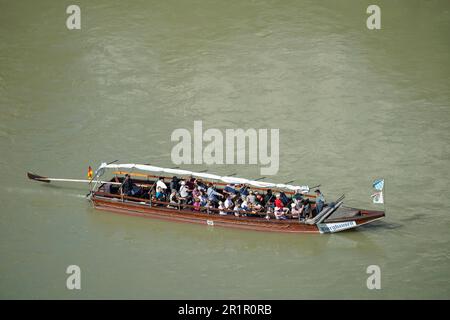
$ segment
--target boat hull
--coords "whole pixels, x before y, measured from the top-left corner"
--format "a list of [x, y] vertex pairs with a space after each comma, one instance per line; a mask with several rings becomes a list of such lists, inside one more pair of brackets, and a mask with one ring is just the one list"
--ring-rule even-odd
[[384, 212], [376, 211], [365, 211], [368, 213], [359, 217], [315, 225], [311, 225], [300, 223], [296, 220], [280, 220], [251, 217], [236, 217], [232, 215], [223, 216], [216, 214], [199, 213], [185, 210], [179, 210], [162, 206], [151, 206], [147, 203], [143, 202], [139, 203], [117, 199], [104, 198], [93, 195], [91, 198], [94, 208], [101, 210], [124, 214], [158, 219], [170, 221], [199, 224], [213, 226], [226, 227], [249, 230], [272, 232], [295, 233], [332, 233], [355, 228], [359, 226], [379, 219], [384, 216]]

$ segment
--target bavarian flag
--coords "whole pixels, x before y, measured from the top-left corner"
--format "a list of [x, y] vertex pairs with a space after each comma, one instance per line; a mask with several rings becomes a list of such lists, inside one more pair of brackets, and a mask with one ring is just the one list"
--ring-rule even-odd
[[91, 166], [89, 166], [88, 169], [88, 175], [87, 173], [88, 179], [92, 180], [93, 176], [93, 172]]
[[378, 179], [373, 182], [373, 186], [376, 190], [381, 191], [383, 190], [384, 186], [384, 179]]

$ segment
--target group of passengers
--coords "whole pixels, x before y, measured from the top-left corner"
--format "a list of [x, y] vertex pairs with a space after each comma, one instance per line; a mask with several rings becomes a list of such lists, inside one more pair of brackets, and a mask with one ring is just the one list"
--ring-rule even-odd
[[316, 195], [314, 208], [308, 198], [303, 195], [300, 190], [296, 190], [292, 197], [287, 196], [284, 192], [272, 193], [272, 190], [268, 189], [265, 194], [251, 189], [246, 184], [238, 185], [229, 183], [219, 192], [212, 183], [205, 184], [201, 179], [192, 178], [184, 180], [174, 176], [167, 186], [165, 182], [162, 176], [156, 181], [155, 192], [150, 191], [152, 199], [161, 202], [168, 202], [168, 207], [175, 208], [179, 208], [189, 206], [192, 210], [200, 212], [214, 213], [218, 212], [220, 215], [251, 216], [260, 216], [265, 215], [268, 220], [273, 215], [276, 219], [295, 219], [304, 220], [313, 217], [322, 210], [325, 204], [325, 200], [320, 190], [315, 190]]

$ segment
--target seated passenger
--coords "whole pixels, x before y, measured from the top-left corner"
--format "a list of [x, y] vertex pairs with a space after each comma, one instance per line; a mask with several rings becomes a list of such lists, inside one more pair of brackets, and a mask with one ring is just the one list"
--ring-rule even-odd
[[255, 203], [252, 208], [254, 211], [258, 212], [262, 210], [264, 206], [263, 205], [261, 201], [262, 201], [262, 196], [259, 195], [260, 197], [257, 196], [255, 200]]
[[302, 212], [301, 208], [301, 204], [299, 202], [295, 203], [295, 202], [291, 204], [291, 210], [292, 218], [296, 219], [300, 219], [300, 215]]
[[164, 177], [160, 177], [157, 182], [156, 186], [161, 188], [162, 191], [165, 192], [167, 188], [167, 186], [164, 182]]
[[270, 189], [268, 189], [264, 198], [264, 202], [266, 205], [270, 202], [273, 202], [274, 198], [273, 193], [272, 195], [272, 190]]
[[155, 194], [156, 200], [160, 201], [164, 201], [164, 193], [161, 188], [162, 187], [156, 187], [156, 196]]
[[196, 184], [200, 191], [204, 191], [205, 193], [207, 190], [207, 186], [201, 181], [203, 180], [197, 179], [196, 180]]
[[245, 200], [244, 200], [241, 205], [241, 209], [244, 211], [250, 211], [250, 209], [248, 205], [248, 202]]
[[228, 195], [224, 203], [225, 208], [227, 209], [231, 209], [233, 205], [232, 196], [230, 195]]
[[286, 213], [290, 210], [287, 208], [285, 208], [285, 206], [281, 198], [280, 194], [277, 194], [276, 197], [275, 204], [275, 208], [284, 213]]
[[131, 178], [129, 174], [127, 174], [126, 173], [125, 178], [122, 184], [122, 193], [125, 195], [130, 196], [132, 195], [133, 183]]
[[303, 218], [307, 218], [309, 219], [313, 218], [313, 214], [310, 203], [309, 199], [304, 199], [302, 203], [302, 214]]
[[255, 195], [256, 193], [256, 204], [261, 204], [259, 205], [263, 206], [265, 205], [264, 200], [264, 198], [262, 194], [256, 192]]
[[246, 201], [250, 204], [248, 205], [252, 206], [256, 204], [256, 197], [254, 193], [250, 189], [249, 194], [246, 198]]
[[182, 201], [186, 203], [189, 197], [189, 191], [185, 183], [185, 181], [181, 181], [180, 184], [180, 192], [179, 190], [180, 198]]
[[192, 195], [194, 199], [199, 198], [200, 194], [200, 189], [199, 191], [198, 187], [197, 187], [193, 189], [192, 194]]
[[286, 218], [285, 213], [283, 209], [278, 207], [275, 207], [274, 214], [276, 219], [280, 219], [283, 220], [287, 219], [287, 216]]
[[210, 201], [206, 201], [208, 202], [204, 205], [205, 208], [207, 213], [210, 214], [212, 213], [211, 208], [213, 208], [213, 206], [211, 202]]
[[207, 191], [208, 200], [209, 200], [214, 204], [219, 202], [218, 197], [224, 198], [223, 197], [223, 195], [215, 190], [212, 183], [210, 183], [208, 188]]
[[243, 200], [249, 195], [248, 186], [247, 186], [244, 184], [243, 184], [240, 189], [239, 192], [241, 196], [241, 197]]
[[191, 192], [195, 187], [195, 182], [194, 184], [195, 178], [191, 177], [186, 183], [186, 185]]
[[205, 192], [202, 191], [200, 194], [199, 198], [200, 200], [201, 206], [205, 206], [207, 204], [208, 200], [207, 196], [206, 196]]
[[173, 189], [170, 195], [169, 199], [170, 205], [169, 203], [168, 207], [177, 207], [180, 203], [180, 199], [179, 201], [176, 189]]
[[280, 192], [280, 198], [284, 205], [285, 206], [287, 206], [290, 201], [290, 200], [284, 192], [282, 192], [284, 191]]
[[178, 177], [174, 176], [173, 177], [169, 185], [169, 186], [172, 192], [174, 190], [178, 191], [180, 186], [180, 183], [179, 185], [180, 179], [179, 181]]
[[323, 195], [319, 189], [316, 189], [315, 191], [316, 197], [316, 201], [315, 199], [316, 205], [316, 214], [320, 213], [321, 212], [323, 208], [325, 203], [325, 199]]
[[272, 219], [271, 218], [271, 214], [275, 213], [274, 212], [274, 208], [271, 206], [267, 206], [266, 211], [266, 217], [264, 217], [268, 220]]
[[229, 194], [233, 198], [239, 193], [238, 190], [235, 189], [235, 185], [230, 183], [231, 184], [227, 184], [224, 188], [223, 191], [225, 194]]
[[236, 217], [240, 217], [240, 213], [241, 209], [240, 207], [240, 203], [236, 203], [234, 207], [234, 214]]
[[299, 201], [303, 199], [303, 194], [301, 193], [301, 189], [296, 189], [295, 193], [292, 198], [294, 200], [295, 200]]
[[193, 210], [196, 211], [200, 211], [200, 207], [201, 207], [200, 203], [200, 199], [198, 198], [196, 198], [193, 205]]
[[[222, 201], [219, 201], [219, 204], [218, 208], [220, 211], [219, 210], [219, 215], [227, 215], [227, 212], [223, 211], [225, 208]], [[209, 201], [210, 203], [212, 202], [210, 201]]]

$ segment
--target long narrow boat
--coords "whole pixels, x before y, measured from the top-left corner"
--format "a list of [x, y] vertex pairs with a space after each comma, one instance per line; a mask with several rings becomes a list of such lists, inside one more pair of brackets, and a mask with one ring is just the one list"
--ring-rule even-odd
[[[192, 205], [183, 204], [177, 205], [155, 200], [148, 194], [154, 189], [158, 179], [162, 178], [166, 181], [170, 180], [174, 175], [180, 178], [196, 178], [208, 183], [213, 183], [219, 193], [223, 193], [223, 188], [230, 183], [248, 186], [252, 190], [256, 190], [263, 193], [270, 189], [292, 195], [296, 190], [300, 190], [304, 197], [309, 198], [314, 209], [315, 195], [309, 194], [310, 188], [306, 186], [297, 186], [252, 180], [230, 176], [221, 176], [203, 172], [164, 168], [147, 165], [102, 163], [90, 180], [50, 178], [28, 173], [28, 178], [36, 181], [45, 182], [58, 181], [87, 182], [90, 186], [90, 192], [87, 197], [96, 209], [138, 216], [155, 218], [173, 221], [193, 223], [214, 226], [228, 227], [251, 230], [296, 233], [332, 233], [350, 229], [381, 219], [385, 216], [384, 211], [366, 210], [347, 207], [343, 206], [343, 196], [334, 202], [326, 204], [323, 210], [313, 218], [302, 221], [295, 219], [277, 220], [273, 214], [250, 212], [246, 215], [237, 217], [231, 212], [227, 215], [219, 215], [219, 209], [213, 208], [195, 210]], [[132, 177], [132, 182], [141, 189], [140, 196], [125, 196], [121, 191], [125, 175]], [[113, 175], [110, 179], [101, 179], [107, 171]]]

